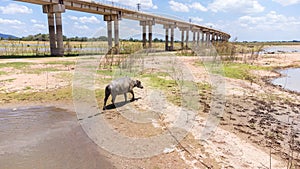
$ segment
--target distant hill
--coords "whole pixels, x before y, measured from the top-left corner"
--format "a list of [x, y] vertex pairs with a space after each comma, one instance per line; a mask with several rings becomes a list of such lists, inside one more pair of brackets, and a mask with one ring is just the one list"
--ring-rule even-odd
[[0, 39], [17, 39], [19, 38], [13, 35], [4, 34], [0, 33]]

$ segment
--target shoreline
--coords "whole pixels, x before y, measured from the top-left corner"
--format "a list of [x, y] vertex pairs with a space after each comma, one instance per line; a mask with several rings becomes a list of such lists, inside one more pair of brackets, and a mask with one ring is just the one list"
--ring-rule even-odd
[[291, 69], [300, 69], [300, 66], [290, 66], [292, 67], [288, 67], [280, 68], [272, 71], [277, 74], [279, 75], [275, 77], [269, 77], [263, 78], [264, 81], [271, 86], [278, 88], [279, 90], [293, 94], [295, 94], [300, 95], [300, 91], [295, 91], [287, 89], [286, 89], [280, 85], [273, 84], [272, 81], [273, 80], [278, 79], [276, 78], [286, 77], [287, 75], [282, 74], [279, 72], [284, 70]]

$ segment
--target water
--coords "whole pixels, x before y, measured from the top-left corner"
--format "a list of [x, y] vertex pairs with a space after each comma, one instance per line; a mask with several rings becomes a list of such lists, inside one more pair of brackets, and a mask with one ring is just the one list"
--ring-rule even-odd
[[264, 48], [264, 52], [267, 53], [299, 53], [300, 51], [300, 46], [272, 46]]
[[38, 106], [36, 107], [26, 107], [11, 109], [0, 109], [0, 168], [11, 169], [18, 169], [41, 168], [46, 169], [61, 168], [66, 169], [81, 168], [98, 169], [100, 166], [104, 168], [114, 168], [104, 155], [102, 155], [101, 150], [86, 135], [77, 121], [75, 113], [62, 109], [54, 107], [48, 107]]
[[283, 76], [279, 78], [273, 80], [272, 82], [273, 84], [282, 86], [285, 89], [298, 92], [300, 93], [300, 68], [290, 68], [292, 69], [288, 69], [280, 71], [279, 71]]

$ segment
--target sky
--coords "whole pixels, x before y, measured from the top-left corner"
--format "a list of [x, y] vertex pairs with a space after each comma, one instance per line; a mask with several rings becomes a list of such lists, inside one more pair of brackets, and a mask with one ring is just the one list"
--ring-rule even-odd
[[[223, 31], [231, 35], [231, 41], [281, 41], [300, 40], [300, 0], [110, 0], [117, 4], [123, 5], [128, 8], [137, 9], [137, 4], [141, 3], [141, 11], [183, 20], [189, 22], [191, 19], [191, 22]], [[0, 0], [0, 33], [9, 34], [21, 37], [41, 33], [48, 33], [47, 19], [47, 15], [43, 13], [41, 6], [27, 3], [9, 0]], [[106, 25], [102, 15], [98, 15], [68, 10], [62, 14], [63, 30], [63, 34], [69, 37], [88, 37], [107, 36]], [[138, 22], [125, 19], [120, 20], [120, 38], [141, 38], [141, 28]], [[153, 28], [154, 37], [164, 38], [164, 31], [162, 25], [155, 25]], [[180, 31], [176, 28], [175, 35], [176, 40], [180, 39]], [[93, 1], [103, 2], [103, 0], [95, 0]]]

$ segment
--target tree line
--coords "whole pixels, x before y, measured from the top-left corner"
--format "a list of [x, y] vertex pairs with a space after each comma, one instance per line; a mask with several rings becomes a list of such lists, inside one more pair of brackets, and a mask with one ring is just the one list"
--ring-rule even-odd
[[[106, 41], [109, 39], [105, 36], [93, 37], [92, 38], [84, 37], [79, 37], [77, 36], [73, 37], [69, 37], [63, 36], [63, 40], [66, 41], [77, 41], [81, 42], [90, 41]], [[14, 40], [31, 41], [49, 41], [49, 34], [45, 34], [39, 33], [40, 34], [30, 35], [23, 37], [15, 39]], [[141, 40], [139, 39], [130, 38], [128, 39], [119, 39], [123, 41], [137, 42], [141, 42]], [[164, 42], [164, 40], [162, 39], [155, 38], [154, 37], [153, 42]]]

